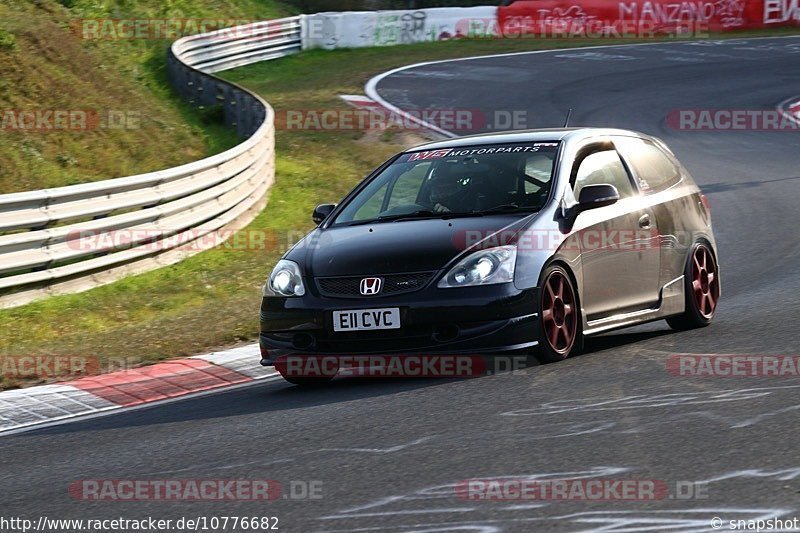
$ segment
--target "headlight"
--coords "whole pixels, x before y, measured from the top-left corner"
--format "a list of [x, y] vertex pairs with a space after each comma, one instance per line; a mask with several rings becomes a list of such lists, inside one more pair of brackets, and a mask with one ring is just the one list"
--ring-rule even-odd
[[275, 267], [263, 289], [263, 296], [303, 296], [305, 292], [304, 286], [302, 280], [302, 276], [299, 265], [293, 261], [285, 260], [280, 260]]
[[515, 245], [509, 245], [477, 251], [469, 255], [452, 268], [449, 272], [438, 284], [438, 288], [449, 288], [504, 283], [513, 281], [517, 253]]

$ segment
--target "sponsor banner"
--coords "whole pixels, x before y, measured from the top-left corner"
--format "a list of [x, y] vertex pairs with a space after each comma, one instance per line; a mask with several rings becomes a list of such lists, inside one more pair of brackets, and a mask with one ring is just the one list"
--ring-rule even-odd
[[498, 33], [506, 37], [530, 35], [548, 35], [565, 37], [588, 34], [595, 35], [604, 31], [611, 37], [637, 32], [642, 37], [664, 34], [692, 34], [701, 29], [708, 31], [724, 31], [770, 27], [781, 25], [800, 25], [800, 15], [798, 11], [798, 0], [622, 0], [614, 1], [590, 0], [538, 0], [514, 2], [511, 6], [498, 8]]
[[502, 145], [485, 146], [458, 148], [449, 148], [425, 151], [411, 152], [403, 155], [398, 158], [397, 162], [413, 162], [423, 160], [433, 160], [447, 158], [455, 158], [471, 156], [477, 156], [501, 154], [514, 154], [540, 152], [552, 152], [556, 150], [558, 146], [558, 142], [535, 142], [533, 143], [523, 143], [517, 144], [513, 143]]
[[[497, 8], [492, 6], [482, 6], [470, 8], [437, 8], [414, 10], [400, 10], [361, 12], [321, 13], [306, 16], [304, 22], [304, 33], [303, 48], [324, 48], [328, 49], [385, 46], [466, 38], [490, 36], [490, 25], [484, 22], [496, 20]], [[476, 21], [472, 25], [465, 21]]]
[[800, 0], [764, 0], [763, 7], [763, 15], [762, 20], [765, 27], [793, 25], [800, 26]]

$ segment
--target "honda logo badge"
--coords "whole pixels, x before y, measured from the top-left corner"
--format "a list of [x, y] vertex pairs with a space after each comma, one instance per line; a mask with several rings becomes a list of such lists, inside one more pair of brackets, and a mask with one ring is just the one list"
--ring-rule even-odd
[[361, 280], [360, 285], [360, 294], [366, 296], [371, 295], [375, 295], [379, 294], [382, 288], [382, 278], [373, 277], [371, 278], [365, 278]]

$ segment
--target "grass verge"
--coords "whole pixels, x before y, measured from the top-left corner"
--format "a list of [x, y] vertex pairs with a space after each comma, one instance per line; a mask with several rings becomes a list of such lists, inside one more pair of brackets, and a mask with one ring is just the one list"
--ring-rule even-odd
[[[179, 264], [133, 277], [80, 294], [56, 297], [15, 309], [0, 311], [0, 356], [75, 355], [104, 361], [125, 359], [130, 364], [146, 364], [165, 359], [193, 354], [257, 339], [260, 289], [264, 279], [289, 242], [311, 229], [310, 212], [316, 204], [340, 199], [356, 183], [383, 160], [419, 138], [392, 131], [379, 135], [351, 132], [279, 131], [277, 137], [277, 182], [271, 192], [269, 205], [246, 230], [268, 234], [269, 249], [248, 251], [225, 246], [199, 254]], [[337, 94], [362, 92], [364, 83], [376, 73], [414, 62], [503, 52], [609, 44], [615, 41], [511, 40], [432, 43], [395, 48], [347, 50], [330, 52], [316, 51], [239, 69], [222, 75], [257, 91], [278, 109], [345, 109]], [[5, 376], [0, 386], [5, 388], [37, 381]], [[761, 34], [750, 32], [731, 37], [754, 36]]]
[[[116, 19], [118, 23], [153, 20], [191, 19], [202, 17], [229, 19], [264, 19], [287, 14], [287, 8], [274, 0], [144, 0], [133, 2], [122, 0], [38, 0], [31, 2], [0, 0], [0, 117], [2, 121], [0, 151], [0, 194], [12, 192], [69, 185], [158, 170], [193, 161], [235, 145], [240, 139], [219, 121], [190, 109], [172, 91], [167, 81], [166, 60], [167, 40], [123, 38], [112, 30], [102, 32], [103, 39], [88, 39], [84, 27], [99, 20]], [[19, 115], [36, 111], [47, 113], [85, 111], [100, 119], [101, 126], [69, 130], [54, 126], [29, 129], [19, 126]]]

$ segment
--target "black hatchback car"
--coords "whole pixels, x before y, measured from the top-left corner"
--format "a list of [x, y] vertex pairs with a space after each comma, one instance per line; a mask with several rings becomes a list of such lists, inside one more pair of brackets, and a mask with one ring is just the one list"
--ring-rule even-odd
[[[273, 269], [263, 289], [260, 342], [263, 365], [271, 365], [284, 356], [342, 356], [373, 354], [490, 354], [533, 351], [546, 362], [563, 359], [580, 350], [584, 336], [666, 317], [671, 326], [682, 329], [707, 325], [714, 317], [720, 293], [719, 268], [707, 201], [685, 169], [661, 140], [630, 131], [578, 128], [483, 135], [427, 144], [399, 154], [379, 167], [340, 202], [317, 206], [312, 217], [320, 225], [286, 253]], [[295, 383], [317, 382], [334, 376], [290, 376], [279, 366], [283, 376]]]

